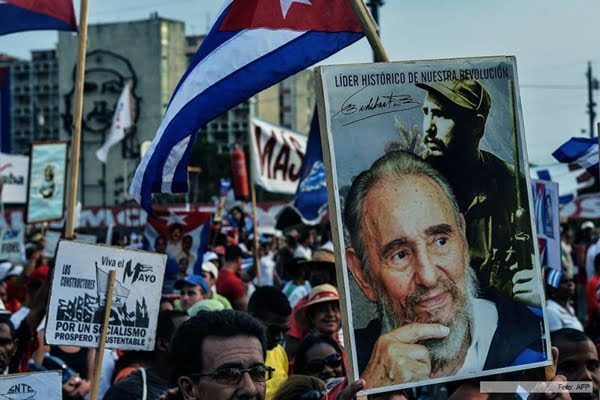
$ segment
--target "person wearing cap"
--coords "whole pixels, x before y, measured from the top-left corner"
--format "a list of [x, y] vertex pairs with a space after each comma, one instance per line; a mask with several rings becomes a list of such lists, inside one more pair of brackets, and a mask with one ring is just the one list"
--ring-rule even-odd
[[[520, 188], [516, 188], [515, 168], [494, 154], [480, 148], [480, 143], [485, 133], [486, 125], [492, 105], [492, 96], [480, 82], [473, 80], [461, 80], [429, 83], [420, 83], [415, 86], [427, 91], [422, 108], [424, 116], [423, 124], [424, 142], [426, 149], [422, 156], [448, 180], [456, 197], [460, 212], [465, 216], [467, 237], [470, 246], [471, 264], [476, 269], [482, 288], [493, 286], [505, 293], [521, 300], [533, 302], [538, 297], [535, 289], [537, 282], [532, 277], [531, 249], [518, 238], [532, 235], [529, 217], [526, 180], [518, 170]], [[513, 132], [503, 133], [513, 138]], [[517, 281], [522, 283], [513, 285]]]
[[191, 274], [187, 278], [178, 280], [175, 284], [175, 288], [181, 291], [181, 310], [186, 311], [195, 304], [200, 301], [208, 298], [209, 287], [206, 281], [199, 275], [195, 275]]
[[245, 285], [238, 275], [241, 271], [243, 253], [239, 246], [235, 245], [230, 245], [225, 249], [224, 264], [217, 277], [216, 284], [217, 292], [228, 299], [235, 310], [246, 311], [248, 304], [248, 297]]
[[341, 315], [339, 305], [339, 295], [336, 287], [327, 284], [317, 286], [312, 289], [306, 304], [296, 312], [295, 316], [296, 322], [310, 333], [320, 333], [332, 337], [334, 340], [339, 341], [338, 334], [341, 328]]
[[208, 284], [209, 290], [207, 299], [211, 299], [216, 301], [222, 304], [223, 309], [232, 309], [231, 304], [228, 299], [221, 295], [216, 292], [216, 281], [219, 275], [217, 267], [211, 262], [204, 262], [202, 265], [202, 271], [201, 275]]

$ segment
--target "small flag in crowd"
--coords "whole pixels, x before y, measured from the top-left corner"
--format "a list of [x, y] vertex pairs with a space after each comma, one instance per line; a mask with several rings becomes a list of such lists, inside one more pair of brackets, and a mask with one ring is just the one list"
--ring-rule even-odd
[[210, 212], [168, 210], [170, 211], [158, 211], [155, 216], [149, 216], [147, 224], [144, 231], [144, 249], [154, 251], [155, 240], [162, 235], [167, 241], [166, 253], [177, 261], [181, 267], [186, 269], [187, 274], [195, 273], [201, 270], [202, 258], [207, 249], [211, 224], [212, 224], [211, 216]]
[[102, 147], [97, 150], [96, 153], [97, 158], [103, 163], [107, 163], [107, 158], [110, 148], [125, 138], [126, 132], [133, 124], [133, 111], [131, 91], [131, 81], [128, 81], [125, 85], [120, 96], [115, 109], [110, 130]]
[[188, 69], [178, 84], [169, 104], [162, 122], [151, 145], [137, 169], [129, 193], [151, 214], [151, 196], [152, 192], [187, 192], [187, 168], [191, 150], [199, 129], [221, 114], [255, 94], [316, 63], [339, 51], [363, 37], [361, 25], [347, 0], [312, 1], [242, 0], [226, 0], [215, 23], [195, 55]]
[[597, 138], [593, 138], [573, 137], [553, 152], [553, 156], [561, 163], [569, 163], [570, 169], [585, 169], [594, 177], [598, 178], [599, 172], [599, 165], [600, 161], [599, 156], [599, 147]]
[[318, 224], [327, 210], [327, 193], [325, 173], [319, 126], [317, 109], [315, 107], [308, 140], [306, 153], [300, 176], [300, 182], [297, 189], [293, 207], [300, 215], [303, 222], [307, 224]]
[[0, 0], [0, 35], [23, 31], [38, 30], [50, 30], [77, 31], [77, 27], [72, 0]]
[[546, 282], [553, 287], [558, 288], [559, 286], [562, 274], [562, 271], [555, 269], [551, 268], [547, 268], [546, 271]]

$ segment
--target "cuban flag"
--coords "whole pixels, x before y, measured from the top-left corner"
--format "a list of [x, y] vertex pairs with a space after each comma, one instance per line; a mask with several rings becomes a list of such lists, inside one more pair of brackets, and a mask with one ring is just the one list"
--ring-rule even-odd
[[23, 31], [38, 30], [50, 30], [77, 31], [77, 27], [72, 0], [0, 0], [0, 35]]
[[191, 149], [200, 128], [218, 116], [257, 93], [322, 60], [362, 38], [362, 28], [347, 0], [226, 0], [217, 19], [178, 85], [171, 99], [161, 124], [150, 147], [137, 169], [129, 193], [151, 214], [152, 192], [187, 192], [187, 170]]
[[571, 170], [580, 169], [586, 169], [589, 174], [597, 179], [599, 175], [599, 165], [600, 161], [599, 156], [599, 151], [598, 138], [593, 138], [573, 137], [554, 151], [552, 155], [561, 163], [568, 163]]
[[5, 153], [11, 153], [11, 136], [10, 132], [11, 126], [11, 117], [10, 113], [11, 109], [10, 88], [10, 72], [9, 67], [0, 67], [0, 152]]
[[325, 172], [321, 142], [318, 115], [316, 107], [315, 109], [310, 130], [305, 157], [300, 175], [300, 179], [293, 205], [293, 207], [299, 214], [303, 223], [311, 225], [319, 223], [327, 210], [328, 202]]

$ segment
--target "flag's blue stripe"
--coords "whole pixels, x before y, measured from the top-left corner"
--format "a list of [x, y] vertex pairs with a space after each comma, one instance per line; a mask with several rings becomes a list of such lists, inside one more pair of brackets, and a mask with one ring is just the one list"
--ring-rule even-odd
[[37, 30], [52, 30], [75, 31], [78, 29], [63, 20], [41, 13], [39, 13], [10, 4], [0, 4], [0, 35], [22, 31]]
[[549, 171], [550, 170], [544, 169], [542, 170], [538, 170], [537, 173], [538, 178], [542, 180], [546, 180], [551, 181], [551, 177]]
[[569, 163], [577, 161], [577, 159], [584, 155], [594, 144], [597, 144], [597, 139], [583, 138], [579, 137], [575, 137], [570, 139], [556, 150], [552, 154], [557, 160], [563, 163]]
[[562, 204], [566, 204], [570, 202], [575, 198], [574, 194], [567, 194], [569, 195], [564, 195], [559, 197], [559, 203]]
[[194, 274], [198, 275], [202, 275], [202, 269], [203, 257], [205, 253], [208, 249], [208, 245], [210, 229], [212, 224], [212, 218], [209, 218], [203, 225], [199, 236], [200, 240], [196, 256], [196, 262], [193, 268]]
[[[363, 33], [336, 33], [308, 32], [283, 46], [245, 66], [216, 83], [186, 104], [168, 124], [147, 165], [141, 187], [142, 207], [151, 213], [151, 191], [157, 192], [161, 191], [162, 169], [171, 149], [184, 138], [195, 133], [206, 124], [229, 109], [246, 100], [254, 94], [316, 63], [363, 37]], [[187, 161], [184, 156], [178, 163], [171, 190], [176, 193], [187, 191]], [[194, 142], [190, 140], [186, 154]], [[307, 57], [307, 49], [311, 50]]]

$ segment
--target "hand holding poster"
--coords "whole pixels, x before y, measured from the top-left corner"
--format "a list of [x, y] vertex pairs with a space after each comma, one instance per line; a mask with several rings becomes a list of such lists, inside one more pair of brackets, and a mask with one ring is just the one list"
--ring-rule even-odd
[[160, 298], [166, 260], [166, 255], [94, 245], [62, 240], [58, 246], [53, 274], [48, 318], [46, 328], [46, 341], [50, 344], [98, 347], [107, 289], [109, 270], [116, 270], [117, 275], [112, 304], [106, 347], [131, 350], [153, 350], [154, 345]]
[[550, 357], [541, 280], [532, 278], [541, 275], [534, 236], [531, 201], [519, 97], [513, 90], [516, 85], [516, 64], [513, 57], [484, 58], [319, 67], [317, 71], [318, 102], [338, 277], [344, 313], [346, 346], [352, 379], [364, 378], [368, 394], [549, 365]]

